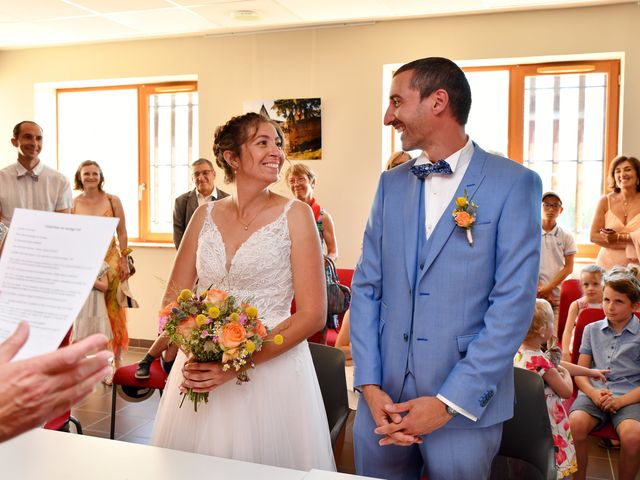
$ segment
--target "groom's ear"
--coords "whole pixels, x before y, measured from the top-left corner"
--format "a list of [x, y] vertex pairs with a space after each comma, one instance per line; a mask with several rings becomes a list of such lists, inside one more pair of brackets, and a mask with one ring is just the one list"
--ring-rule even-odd
[[439, 115], [447, 109], [449, 102], [449, 96], [447, 91], [443, 89], [438, 89], [431, 94], [432, 102], [433, 102], [431, 107], [434, 115]]

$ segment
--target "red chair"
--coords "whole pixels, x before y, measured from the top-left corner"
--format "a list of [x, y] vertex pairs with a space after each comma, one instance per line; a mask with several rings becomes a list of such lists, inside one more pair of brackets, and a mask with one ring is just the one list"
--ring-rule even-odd
[[146, 379], [139, 379], [135, 378], [135, 373], [138, 367], [137, 363], [121, 367], [116, 370], [113, 377], [111, 413], [110, 439], [114, 439], [115, 432], [116, 412], [116, 394], [119, 387], [123, 392], [123, 397], [132, 399], [130, 401], [138, 401], [143, 400], [152, 395], [155, 390], [159, 391], [161, 396], [164, 388], [168, 375], [161, 367], [159, 357], [152, 362], [150, 370], [150, 377]]
[[560, 287], [559, 314], [558, 316], [557, 337], [561, 340], [564, 330], [568, 314], [569, 308], [572, 302], [580, 298], [582, 295], [580, 280], [576, 279], [568, 279], [563, 281]]
[[[340, 327], [337, 329], [324, 329], [315, 333], [306, 340], [310, 342], [323, 344], [331, 346], [335, 346], [336, 341]], [[341, 284], [351, 288], [351, 283], [354, 272], [354, 269], [336, 269], [339, 281]], [[295, 313], [295, 298], [292, 303], [291, 314]], [[339, 324], [341, 326], [344, 314], [339, 314]]]
[[[77, 434], [83, 434], [81, 423], [76, 418], [71, 415], [71, 410], [68, 410], [62, 415], [46, 422], [43, 426], [44, 429], [69, 432], [69, 424], [72, 423], [75, 425]], [[69, 345], [70, 341], [71, 328], [69, 330], [59, 346], [59, 348]]]
[[[579, 351], [582, 340], [584, 329], [587, 325], [596, 321], [601, 320], [606, 317], [602, 309], [592, 309], [588, 308], [580, 312], [576, 321], [575, 331], [571, 357], [572, 363], [577, 364], [579, 356]], [[592, 431], [591, 435], [602, 438], [619, 440], [611, 422], [607, 422], [602, 428], [596, 431]], [[572, 397], [565, 402], [565, 407], [568, 409], [575, 399], [577, 395], [577, 387], [574, 386], [574, 393]]]

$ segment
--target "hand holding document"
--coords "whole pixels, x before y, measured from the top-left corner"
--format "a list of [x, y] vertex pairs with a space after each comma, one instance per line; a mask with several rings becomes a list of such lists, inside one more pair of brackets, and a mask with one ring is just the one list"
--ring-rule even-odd
[[19, 351], [14, 360], [27, 358], [55, 350], [63, 339], [83, 305], [91, 289], [118, 222], [117, 218], [94, 216], [73, 215], [20, 209], [16, 209], [0, 260], [0, 343], [12, 334], [21, 320], [26, 320], [30, 326], [30, 336], [25, 346]]

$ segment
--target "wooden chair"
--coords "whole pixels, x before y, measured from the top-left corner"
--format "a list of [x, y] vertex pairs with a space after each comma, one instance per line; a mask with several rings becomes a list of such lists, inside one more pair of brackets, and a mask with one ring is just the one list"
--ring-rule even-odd
[[582, 295], [580, 280], [576, 279], [567, 279], [562, 282], [560, 289], [560, 294], [559, 309], [557, 331], [557, 335], [559, 339], [562, 339], [562, 335], [566, 324], [569, 308], [572, 302], [580, 298]]

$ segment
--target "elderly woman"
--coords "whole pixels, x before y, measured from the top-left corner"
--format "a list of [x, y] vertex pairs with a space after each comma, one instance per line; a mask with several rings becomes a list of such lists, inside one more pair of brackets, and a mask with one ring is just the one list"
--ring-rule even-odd
[[592, 242], [602, 247], [599, 252], [596, 260], [596, 264], [608, 270], [617, 265], [626, 266], [629, 262], [638, 262], [640, 247], [640, 185], [640, 162], [636, 157], [618, 156], [612, 162], [609, 174], [609, 186], [613, 191], [600, 198], [591, 227], [590, 237]]
[[304, 164], [295, 164], [290, 167], [285, 174], [285, 179], [291, 191], [297, 199], [306, 203], [312, 208], [320, 236], [323, 241], [326, 245], [326, 256], [335, 261], [338, 256], [338, 248], [335, 234], [334, 225], [331, 215], [317, 203], [313, 195], [316, 178], [314, 173]]
[[[109, 267], [107, 274], [108, 285], [105, 294], [106, 306], [113, 337], [110, 345], [114, 353], [116, 369], [121, 365], [121, 352], [128, 349], [129, 342], [125, 309], [117, 302], [117, 292], [119, 284], [128, 278], [130, 274], [126, 256], [130, 251], [128, 247], [128, 239], [125, 221], [125, 216], [121, 201], [117, 196], [106, 193], [103, 189], [104, 181], [104, 174], [96, 161], [86, 160], [79, 165], [74, 178], [74, 188], [82, 192], [74, 200], [72, 213], [76, 214], [115, 217], [119, 219], [115, 237], [112, 241], [106, 254], [105, 261]], [[110, 384], [112, 379], [106, 378], [105, 383]]]

